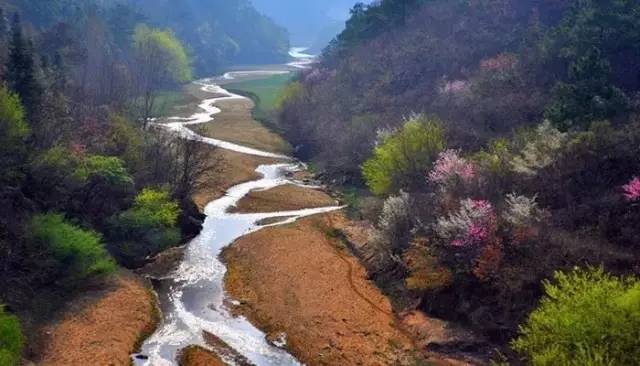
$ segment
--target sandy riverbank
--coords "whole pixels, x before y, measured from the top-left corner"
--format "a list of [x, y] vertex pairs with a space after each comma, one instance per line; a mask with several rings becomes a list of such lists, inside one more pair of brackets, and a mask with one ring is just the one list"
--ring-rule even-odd
[[52, 325], [43, 331], [47, 344], [39, 364], [49, 366], [124, 365], [130, 365], [130, 356], [141, 341], [155, 329], [158, 318], [154, 297], [147, 282], [125, 271], [117, 274], [107, 289], [86, 294], [81, 302], [73, 305], [73, 309], [59, 322]]

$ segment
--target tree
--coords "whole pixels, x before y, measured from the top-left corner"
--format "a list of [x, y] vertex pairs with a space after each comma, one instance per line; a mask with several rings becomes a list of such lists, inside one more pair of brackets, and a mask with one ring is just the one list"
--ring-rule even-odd
[[72, 285], [94, 278], [110, 274], [116, 270], [115, 264], [102, 244], [101, 237], [95, 232], [82, 229], [66, 221], [62, 215], [56, 214], [44, 214], [35, 216], [32, 220], [29, 228], [32, 244], [46, 252], [53, 259], [53, 263], [44, 264], [51, 272], [51, 280], [61, 279], [65, 284]]
[[514, 349], [528, 356], [534, 366], [554, 365], [591, 365], [595, 366], [616, 365], [634, 365], [640, 358], [640, 281], [635, 278], [620, 278], [607, 274], [601, 269], [581, 270], [577, 269], [569, 273], [556, 272], [554, 282], [544, 281], [545, 295], [538, 307], [521, 328], [519, 338], [513, 342]]
[[407, 121], [400, 131], [383, 136], [378, 145], [374, 150], [374, 156], [363, 164], [362, 170], [367, 184], [373, 193], [379, 195], [388, 194], [402, 189], [411, 190], [420, 187], [425, 181], [425, 175], [446, 145], [444, 130], [439, 120], [429, 118], [423, 115], [416, 115]]
[[8, 47], [8, 43], [9, 29], [7, 20], [4, 13], [4, 9], [0, 8], [0, 79], [4, 78], [5, 72], [5, 67], [8, 55], [7, 51]]
[[176, 226], [180, 212], [179, 204], [171, 198], [167, 191], [146, 188], [138, 194], [132, 207], [112, 218], [109, 231], [110, 249], [119, 262], [128, 267], [137, 267], [143, 265], [146, 258], [155, 255], [161, 251], [179, 243], [181, 236]]
[[9, 91], [4, 87], [0, 87], [0, 182], [3, 184], [15, 184], [20, 178], [22, 174], [21, 167], [25, 162], [27, 151], [26, 153], [25, 144], [30, 132], [30, 128], [25, 119], [25, 112], [18, 96]]
[[142, 100], [142, 116], [145, 126], [151, 116], [157, 92], [163, 87], [171, 83], [183, 83], [192, 79], [192, 73], [189, 58], [182, 44], [170, 30], [162, 30], [151, 28], [142, 24], [136, 27], [133, 38], [133, 43], [136, 59], [136, 72]]
[[25, 338], [22, 332], [19, 320], [14, 316], [6, 313], [5, 309], [0, 304], [0, 365], [7, 366], [15, 366], [19, 364], [21, 358], [22, 350], [24, 346]]
[[20, 17], [17, 13], [14, 16], [12, 24], [12, 36], [9, 48], [10, 52], [8, 65], [7, 76], [10, 88], [19, 95], [28, 112], [29, 119], [32, 120], [38, 106], [40, 97], [42, 93], [42, 89], [36, 77], [36, 70], [34, 61], [33, 48], [32, 42], [24, 39]]
[[551, 105], [547, 108], [545, 116], [563, 131], [573, 128], [587, 128], [591, 122], [604, 120], [613, 117], [622, 112], [626, 111], [630, 103], [624, 92], [609, 83], [609, 76], [611, 72], [611, 67], [609, 62], [601, 57], [601, 50], [592, 47], [586, 54], [575, 61], [569, 68], [569, 83], [559, 82], [553, 90], [554, 99]]

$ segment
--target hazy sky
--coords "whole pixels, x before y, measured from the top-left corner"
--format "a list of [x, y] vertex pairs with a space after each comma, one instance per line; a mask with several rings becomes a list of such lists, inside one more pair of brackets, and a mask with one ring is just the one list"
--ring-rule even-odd
[[[340, 31], [345, 21], [348, 17], [349, 11], [358, 0], [251, 0], [257, 9], [270, 17], [289, 30], [291, 36], [291, 40], [294, 45], [311, 46], [315, 43], [327, 41], [331, 39], [336, 33]], [[368, 3], [370, 0], [360, 2]]]

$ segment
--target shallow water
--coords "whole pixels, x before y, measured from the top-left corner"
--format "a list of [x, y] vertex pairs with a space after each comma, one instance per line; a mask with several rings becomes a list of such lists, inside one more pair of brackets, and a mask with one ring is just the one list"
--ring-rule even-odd
[[[162, 321], [155, 333], [143, 343], [140, 355], [147, 357], [144, 361], [133, 355], [135, 365], [155, 366], [176, 365], [176, 356], [182, 348], [191, 345], [207, 346], [202, 333], [206, 331], [217, 336], [256, 365], [299, 365], [298, 361], [289, 353], [268, 343], [264, 334], [243, 317], [234, 317], [225, 304], [230, 302], [224, 290], [224, 279], [226, 268], [219, 258], [222, 250], [240, 237], [265, 227], [286, 224], [303, 217], [336, 210], [340, 207], [318, 208], [270, 213], [232, 214], [227, 211], [251, 191], [257, 189], [267, 189], [286, 184], [300, 184], [286, 178], [287, 173], [303, 168], [302, 164], [288, 163], [260, 166], [256, 171], [262, 175], [261, 179], [241, 184], [229, 189], [225, 196], [208, 204], [205, 209], [206, 218], [201, 234], [188, 244], [183, 262], [177, 270], [165, 279], [159, 281], [157, 290], [162, 312]], [[214, 104], [221, 100], [244, 97], [230, 93], [217, 85], [211, 80], [198, 81], [203, 90], [223, 96], [204, 100], [200, 106], [203, 111], [188, 118], [171, 118], [167, 124], [155, 124], [187, 138], [199, 140], [212, 145], [250, 155], [291, 159], [284, 156], [250, 148], [224, 141], [203, 137], [188, 129], [186, 125], [212, 122], [214, 115], [221, 111]], [[259, 222], [273, 222], [273, 218], [282, 218], [273, 224], [259, 226]]]

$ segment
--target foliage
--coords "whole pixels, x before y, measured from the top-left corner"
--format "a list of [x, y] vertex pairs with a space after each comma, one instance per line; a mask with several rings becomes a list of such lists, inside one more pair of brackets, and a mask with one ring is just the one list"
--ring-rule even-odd
[[630, 182], [626, 184], [622, 187], [624, 191], [624, 195], [627, 200], [632, 202], [640, 200], [640, 178], [638, 177], [634, 177]]
[[492, 205], [488, 201], [467, 199], [460, 202], [460, 207], [459, 211], [446, 217], [439, 218], [435, 228], [435, 230], [441, 238], [448, 240], [449, 246], [462, 248], [467, 247], [484, 245], [490, 240], [495, 233], [496, 227], [496, 214]]
[[133, 182], [127, 171], [122, 160], [116, 157], [112, 157], [96, 155], [90, 155], [81, 161], [73, 175], [81, 181], [85, 182], [98, 177], [103, 180], [108, 184], [114, 186], [120, 186], [124, 187], [131, 186]]
[[49, 253], [54, 262], [50, 264], [56, 277], [72, 284], [112, 273], [116, 268], [114, 263], [102, 244], [101, 237], [95, 232], [84, 230], [66, 221], [61, 214], [42, 214], [34, 216], [30, 225], [30, 231], [34, 244]]
[[362, 168], [367, 184], [373, 193], [380, 195], [397, 191], [401, 189], [414, 189], [420, 185], [422, 174], [429, 169], [439, 154], [445, 147], [445, 140], [444, 131], [440, 122], [436, 119], [432, 119], [422, 115], [417, 115], [407, 120], [402, 129], [395, 134], [385, 137], [374, 150], [374, 156], [364, 164]]
[[513, 342], [514, 349], [528, 356], [533, 365], [634, 365], [640, 357], [640, 281], [634, 278], [620, 278], [607, 274], [601, 269], [576, 269], [570, 273], [556, 272], [554, 282], [545, 281], [544, 286], [546, 295], [521, 329], [521, 336]]
[[515, 172], [527, 175], [535, 175], [537, 171], [550, 165], [554, 162], [560, 149], [563, 148], [567, 140], [566, 135], [556, 129], [546, 120], [526, 137], [527, 141], [519, 153], [514, 156], [511, 162], [512, 168]]
[[410, 207], [410, 198], [408, 194], [404, 192], [400, 192], [399, 196], [390, 196], [384, 202], [378, 221], [377, 229], [374, 235], [374, 241], [389, 248], [393, 253], [397, 253], [401, 251], [408, 241], [408, 234], [412, 227]]
[[185, 49], [181, 43], [170, 30], [162, 30], [151, 28], [143, 24], [136, 27], [133, 37], [133, 44], [138, 56], [147, 65], [160, 67], [160, 69], [152, 70], [150, 72], [156, 72], [159, 78], [159, 74], [168, 74], [171, 80], [180, 83], [192, 80], [192, 74], [188, 56]]
[[21, 327], [18, 319], [14, 316], [6, 313], [6, 312], [2, 306], [0, 306], [0, 365], [7, 366], [15, 366], [19, 364], [21, 359], [22, 350], [25, 342], [25, 338], [22, 333]]
[[467, 182], [473, 179], [476, 174], [476, 167], [459, 156], [459, 152], [455, 150], [446, 150], [440, 154], [428, 176], [429, 181], [443, 186], [457, 182], [455, 181]]
[[134, 267], [140, 265], [148, 256], [153, 255], [176, 244], [180, 241], [180, 234], [176, 227], [177, 222], [180, 211], [178, 203], [170, 199], [168, 192], [160, 190], [155, 190], [147, 188], [137, 195], [132, 207], [116, 216], [111, 221], [111, 227], [109, 231], [110, 246], [113, 253], [120, 262], [127, 266]]
[[30, 115], [34, 114], [42, 92], [41, 87], [36, 77], [36, 67], [34, 57], [33, 44], [24, 37], [20, 18], [19, 14], [15, 14], [12, 24], [12, 35], [10, 45], [10, 51], [7, 72], [9, 85], [20, 97]]
[[569, 69], [569, 83], [559, 82], [553, 90], [554, 98], [552, 103], [545, 112], [546, 117], [562, 130], [587, 126], [590, 122], [609, 119], [623, 112], [628, 108], [629, 102], [623, 91], [609, 84], [610, 65], [608, 61], [602, 59], [600, 53], [597, 49], [593, 49], [588, 54], [578, 59]]
[[24, 161], [25, 153], [24, 145], [30, 132], [30, 129], [25, 119], [24, 110], [20, 102], [19, 97], [8, 90], [4, 87], [0, 87], [0, 172], [2, 176], [1, 181], [6, 184], [13, 183], [19, 176], [19, 167]]
[[507, 195], [505, 200], [506, 208], [502, 216], [505, 221], [516, 228], [524, 228], [541, 221], [542, 217], [542, 211], [538, 206], [537, 197], [535, 196], [531, 198], [513, 193]]

